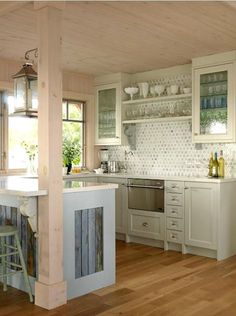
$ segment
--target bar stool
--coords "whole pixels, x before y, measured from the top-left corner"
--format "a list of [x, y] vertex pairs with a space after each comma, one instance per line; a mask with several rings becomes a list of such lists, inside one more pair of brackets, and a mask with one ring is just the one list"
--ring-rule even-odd
[[[30, 284], [23, 255], [18, 235], [17, 227], [11, 226], [0, 226], [0, 257], [2, 269], [2, 273], [0, 273], [0, 277], [3, 281], [3, 290], [7, 292], [7, 277], [14, 274], [19, 273], [23, 273], [24, 280], [27, 292], [29, 293], [30, 302], [33, 302], [33, 298]], [[20, 262], [19, 264], [11, 261], [11, 255], [19, 256]], [[13, 237], [13, 245], [6, 242], [6, 237]], [[17, 270], [13, 270], [10, 268], [18, 268]]]

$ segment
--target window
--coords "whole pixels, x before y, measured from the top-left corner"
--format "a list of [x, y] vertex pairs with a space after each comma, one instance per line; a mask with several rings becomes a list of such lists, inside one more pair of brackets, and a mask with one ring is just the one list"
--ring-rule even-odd
[[85, 115], [85, 103], [80, 101], [63, 100], [62, 116], [63, 118], [63, 135], [68, 136], [79, 143], [81, 149], [81, 153], [80, 157], [78, 157], [77, 161], [74, 161], [75, 164], [79, 166], [85, 166], [85, 119], [84, 121]]
[[[21, 117], [15, 116], [10, 116], [9, 114], [8, 119], [8, 169], [27, 169], [29, 162], [29, 157], [23, 145], [23, 141], [30, 147], [36, 148], [38, 141], [38, 122], [36, 118]], [[13, 113], [14, 105], [14, 97], [9, 95], [7, 99], [8, 107], [8, 114]], [[35, 165], [37, 165], [37, 154], [35, 158]]]
[[[29, 154], [27, 154], [26, 149], [23, 144], [24, 141], [28, 146], [36, 147], [38, 142], [38, 122], [37, 118], [33, 118], [13, 116], [9, 115], [13, 113], [14, 97], [11, 95], [6, 96], [6, 103], [8, 111], [8, 116], [6, 110], [4, 113], [4, 106], [2, 101], [2, 97], [0, 94], [0, 170], [5, 168], [13, 170], [27, 169], [29, 166]], [[81, 147], [81, 154], [75, 163], [80, 166], [85, 166], [85, 153], [84, 149], [85, 141], [84, 143], [85, 135], [85, 123], [84, 119], [85, 113], [85, 103], [79, 101], [63, 100], [62, 108], [63, 116], [63, 133], [78, 141]], [[7, 162], [4, 166], [4, 153], [7, 152]], [[3, 144], [5, 139], [7, 140], [7, 144]], [[37, 165], [37, 156], [35, 160], [35, 165]]]

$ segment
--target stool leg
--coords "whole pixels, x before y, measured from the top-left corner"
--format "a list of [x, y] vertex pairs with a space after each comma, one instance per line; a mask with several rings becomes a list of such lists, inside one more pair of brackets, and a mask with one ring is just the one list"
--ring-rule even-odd
[[20, 242], [19, 239], [17, 232], [15, 235], [16, 243], [19, 254], [21, 264], [23, 271], [24, 279], [26, 288], [30, 298], [30, 302], [33, 302], [33, 298], [30, 284], [25, 263], [21, 248]]
[[[7, 291], [7, 278], [6, 274], [7, 272], [6, 265], [7, 257], [2, 257], [2, 266], [3, 272], [2, 270], [3, 274], [3, 291]], [[6, 239], [7, 238], [3, 237], [2, 236], [1, 241], [2, 254], [6, 254], [6, 249], [5, 245]]]

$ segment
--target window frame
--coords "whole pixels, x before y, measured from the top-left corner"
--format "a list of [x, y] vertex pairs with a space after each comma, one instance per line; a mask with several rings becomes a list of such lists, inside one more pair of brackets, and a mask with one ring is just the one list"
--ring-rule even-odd
[[[78, 123], [82, 124], [82, 135], [83, 133], [82, 142], [81, 154], [82, 156], [82, 163], [81, 167], [83, 168], [86, 167], [86, 118], [86, 102], [84, 101], [67, 98], [63, 98], [62, 101], [62, 107], [64, 102], [68, 103], [67, 104], [66, 113], [67, 118], [66, 119], [62, 118], [62, 122], [69, 122]], [[74, 119], [69, 119], [69, 105], [70, 103], [74, 104], [78, 104], [79, 103], [83, 104], [82, 116], [82, 120]]]
[[[26, 172], [27, 170], [26, 168], [10, 169], [8, 166], [8, 154], [9, 156], [8, 149], [8, 115], [9, 117], [8, 109], [6, 105], [7, 96], [12, 95], [11, 91], [0, 91], [0, 148], [0, 174], [21, 174]], [[81, 101], [76, 99], [66, 98], [62, 98], [62, 107], [64, 102], [75, 103], [83, 103], [82, 120], [68, 119], [68, 104], [67, 107], [67, 119], [62, 118], [62, 122], [66, 121], [68, 122], [72, 122], [76, 123], [77, 122], [82, 124], [83, 135], [82, 142], [82, 167], [86, 167], [86, 109], [86, 101]]]

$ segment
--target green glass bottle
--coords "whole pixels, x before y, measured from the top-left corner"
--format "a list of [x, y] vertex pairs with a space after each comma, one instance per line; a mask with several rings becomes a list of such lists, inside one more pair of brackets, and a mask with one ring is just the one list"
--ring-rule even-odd
[[213, 163], [212, 172], [212, 177], [213, 177], [217, 178], [218, 176], [219, 169], [219, 165], [217, 157], [217, 152], [215, 152]]
[[220, 151], [219, 164], [219, 177], [223, 178], [225, 174], [225, 161], [223, 157], [223, 150]]
[[212, 177], [212, 173], [213, 163], [213, 152], [211, 152], [211, 154], [208, 167], [209, 170], [208, 175], [210, 177]]

